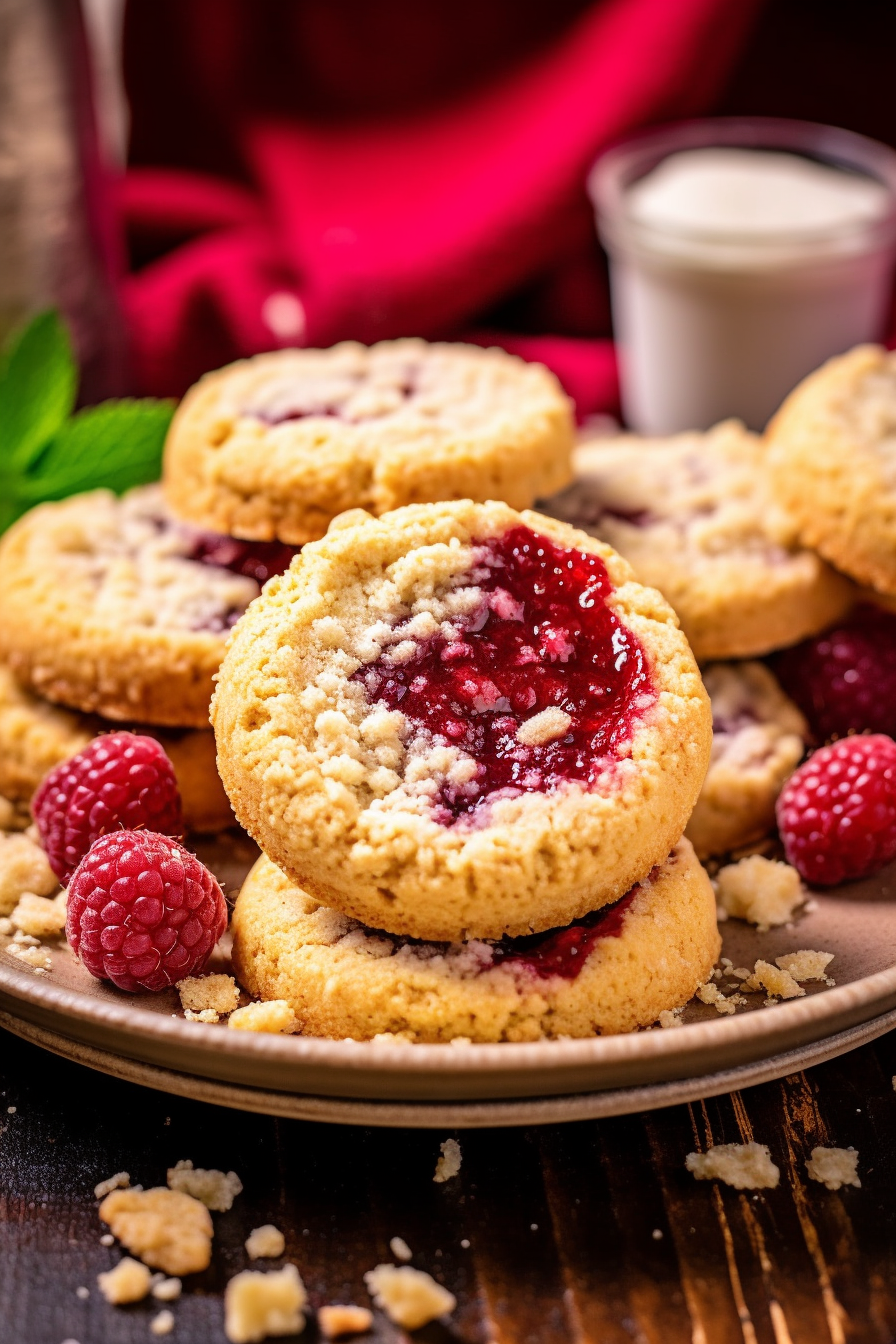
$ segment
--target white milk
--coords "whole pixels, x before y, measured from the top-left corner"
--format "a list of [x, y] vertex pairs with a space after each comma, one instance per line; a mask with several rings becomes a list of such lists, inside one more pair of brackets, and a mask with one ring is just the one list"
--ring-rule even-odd
[[623, 407], [629, 426], [643, 433], [662, 434], [709, 426], [733, 414], [759, 430], [798, 381], [827, 358], [862, 341], [879, 339], [889, 302], [894, 255], [894, 196], [892, 188], [869, 176], [777, 150], [712, 144], [670, 153], [649, 171], [626, 184], [619, 177], [624, 150], [616, 152], [617, 179], [607, 185], [614, 163], [599, 164], [594, 184], [602, 232], [610, 254], [614, 321], [620, 349]]

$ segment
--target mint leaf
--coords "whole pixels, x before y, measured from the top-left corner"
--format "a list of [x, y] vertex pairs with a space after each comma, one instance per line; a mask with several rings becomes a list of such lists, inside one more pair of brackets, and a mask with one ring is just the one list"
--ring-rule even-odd
[[121, 493], [134, 486], [156, 480], [160, 476], [163, 443], [174, 411], [174, 402], [153, 400], [128, 400], [105, 402], [77, 413], [63, 425], [33, 463], [31, 471], [15, 482], [16, 516], [38, 502], [61, 499], [76, 493], [102, 487]]
[[39, 314], [13, 336], [4, 351], [0, 371], [0, 483], [15, 472], [26, 470], [68, 417], [74, 404], [77, 385], [77, 373], [68, 332], [54, 309]]

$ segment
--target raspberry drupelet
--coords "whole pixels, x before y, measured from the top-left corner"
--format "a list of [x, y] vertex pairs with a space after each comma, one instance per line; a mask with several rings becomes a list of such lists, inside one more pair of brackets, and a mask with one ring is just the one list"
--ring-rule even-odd
[[221, 888], [211, 872], [176, 840], [153, 832], [121, 830], [99, 837], [82, 860], [69, 883], [66, 936], [73, 951], [95, 978], [110, 980], [121, 989], [132, 992], [162, 990], [201, 970], [227, 925], [226, 906]]

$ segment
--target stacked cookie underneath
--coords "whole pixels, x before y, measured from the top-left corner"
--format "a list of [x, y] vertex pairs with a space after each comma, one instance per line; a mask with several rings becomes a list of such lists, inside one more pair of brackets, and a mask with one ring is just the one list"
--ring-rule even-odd
[[404, 507], [378, 518], [359, 509], [338, 518], [249, 609], [232, 634], [212, 705], [220, 771], [238, 818], [266, 852], [242, 888], [233, 916], [234, 965], [245, 988], [263, 998], [286, 1000], [308, 1033], [363, 1039], [390, 1034], [417, 1041], [516, 1041], [632, 1030], [687, 1002], [709, 974], [720, 949], [712, 887], [683, 832], [705, 777], [711, 734], [710, 707], [693, 656], [670, 608], [611, 548], [555, 520], [498, 503], [456, 502]]

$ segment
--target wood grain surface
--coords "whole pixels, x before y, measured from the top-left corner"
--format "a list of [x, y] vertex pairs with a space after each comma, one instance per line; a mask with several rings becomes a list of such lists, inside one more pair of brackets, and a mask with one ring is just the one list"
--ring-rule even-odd
[[[390, 1256], [389, 1238], [400, 1234], [414, 1251], [414, 1264], [431, 1272], [457, 1295], [459, 1306], [448, 1324], [435, 1323], [414, 1335], [423, 1342], [526, 1344], [891, 1344], [896, 1335], [896, 1039], [892, 1036], [808, 1072], [718, 1099], [639, 1116], [530, 1129], [461, 1131], [461, 1175], [442, 1185], [433, 1183], [440, 1133], [351, 1129], [238, 1113], [166, 1096], [98, 1075], [0, 1033], [0, 1343], [5, 1344], [129, 1344], [153, 1340], [149, 1326], [161, 1303], [114, 1308], [100, 1298], [95, 1277], [120, 1259], [121, 1251], [102, 1246], [93, 1185], [120, 1169], [145, 1186], [160, 1183], [176, 1160], [237, 1171], [246, 1187], [230, 1212], [216, 1215], [212, 1266], [187, 1280], [170, 1340], [184, 1344], [223, 1344], [223, 1286], [248, 1263], [243, 1243], [251, 1228], [270, 1221], [281, 1227], [315, 1306], [334, 1301], [367, 1302], [362, 1273]], [[768, 1144], [783, 1174], [779, 1189], [753, 1194], [694, 1180], [684, 1169], [685, 1154], [708, 1144], [755, 1139]], [[857, 1147], [863, 1188], [832, 1192], [806, 1178], [805, 1161], [816, 1144]], [[378, 1313], [370, 1340], [399, 1341], [406, 1337]], [[311, 1319], [302, 1340], [318, 1338]]]

